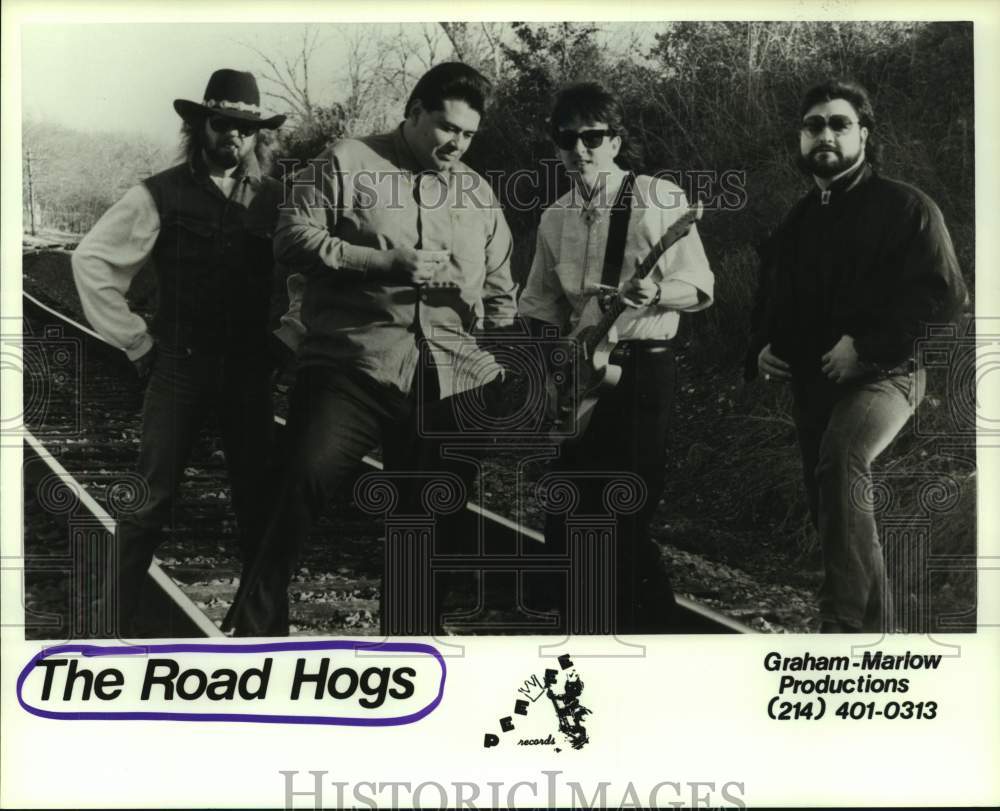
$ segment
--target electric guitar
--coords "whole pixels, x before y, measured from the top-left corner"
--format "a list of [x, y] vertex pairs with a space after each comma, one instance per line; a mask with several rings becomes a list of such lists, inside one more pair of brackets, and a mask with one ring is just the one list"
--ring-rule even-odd
[[[619, 296], [615, 296], [603, 314], [595, 295], [583, 312], [577, 327], [569, 336], [575, 349], [575, 375], [564, 370], [554, 376], [557, 392], [557, 408], [556, 423], [551, 432], [552, 438], [559, 443], [574, 435], [579, 437], [585, 432], [599, 398], [618, 384], [622, 373], [621, 367], [610, 363], [610, 355], [619, 341], [609, 339], [609, 334], [618, 317], [629, 308]], [[637, 267], [633, 277], [640, 279], [646, 277], [669, 248], [689, 233], [692, 226], [702, 216], [702, 206], [700, 202], [693, 204], [677, 221], [672, 224]]]

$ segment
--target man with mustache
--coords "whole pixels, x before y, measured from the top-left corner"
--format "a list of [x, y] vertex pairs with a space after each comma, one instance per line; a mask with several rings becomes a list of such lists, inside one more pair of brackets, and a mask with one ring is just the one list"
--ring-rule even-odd
[[[268, 323], [273, 266], [271, 240], [281, 197], [281, 183], [263, 174], [271, 152], [263, 131], [279, 128], [286, 116], [262, 117], [256, 79], [249, 73], [226, 69], [213, 72], [201, 103], [178, 99], [173, 106], [182, 119], [183, 163], [143, 180], [102, 216], [72, 255], [74, 278], [87, 319], [102, 336], [126, 352], [146, 386], [138, 470], [147, 490], [136, 494], [138, 509], [119, 518], [116, 539], [116, 632], [131, 636], [142, 583], [162, 536], [162, 525], [171, 522], [179, 479], [199, 431], [211, 411], [218, 419], [231, 485], [243, 561], [250, 560], [264, 519], [262, 509], [267, 493], [265, 478], [272, 424]], [[157, 275], [158, 306], [150, 325], [130, 310], [125, 296], [136, 273], [151, 259]], [[96, 621], [105, 621], [113, 610], [106, 597], [98, 604]]]
[[491, 88], [489, 81], [470, 66], [452, 62], [434, 66], [418, 80], [405, 106], [403, 123], [393, 132], [336, 142], [291, 180], [274, 242], [277, 260], [306, 278], [300, 314], [306, 331], [297, 357], [299, 370], [291, 400], [282, 479], [261, 551], [232, 611], [237, 635], [282, 636], [289, 632], [288, 585], [311, 526], [344, 478], [353, 473], [364, 454], [381, 444], [386, 471], [437, 471], [448, 466], [467, 483], [471, 477], [470, 466], [442, 459], [439, 444], [420, 433], [430, 424], [447, 425], [458, 403], [488, 385], [487, 398], [503, 381], [493, 356], [478, 347], [470, 332], [478, 325], [491, 329], [511, 326], [515, 314], [514, 287], [510, 274], [511, 234], [486, 180], [460, 161], [478, 130]]
[[867, 501], [872, 463], [904, 426], [924, 395], [925, 373], [915, 365], [915, 341], [924, 335], [927, 324], [954, 321], [967, 303], [967, 293], [944, 220], [935, 203], [914, 187], [880, 176], [875, 169], [874, 116], [867, 90], [851, 82], [829, 81], [808, 90], [801, 105], [799, 166], [813, 178], [814, 187], [795, 207], [765, 246], [746, 377], [791, 384], [794, 399], [794, 415], [812, 518], [820, 537], [826, 574], [819, 596], [822, 633], [893, 630], [882, 554], [874, 515]]

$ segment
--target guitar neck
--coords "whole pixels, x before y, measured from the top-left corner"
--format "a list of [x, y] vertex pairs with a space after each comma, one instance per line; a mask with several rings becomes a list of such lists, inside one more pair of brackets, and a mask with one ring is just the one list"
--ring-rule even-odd
[[[641, 279], [647, 276], [670, 247], [688, 234], [692, 225], [701, 215], [702, 208], [700, 202], [692, 206], [676, 221], [672, 224], [637, 267], [633, 278]], [[587, 338], [587, 349], [591, 356], [596, 347], [606, 336], [617, 319], [628, 308], [620, 296], [615, 298]]]

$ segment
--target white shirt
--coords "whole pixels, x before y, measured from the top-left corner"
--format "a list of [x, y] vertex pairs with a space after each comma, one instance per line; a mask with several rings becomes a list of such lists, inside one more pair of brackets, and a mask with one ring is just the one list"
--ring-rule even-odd
[[[131, 311], [125, 296], [135, 276], [148, 260], [154, 248], [160, 229], [160, 218], [155, 202], [144, 184], [139, 184], [131, 189], [105, 213], [78, 245], [71, 257], [74, 278], [85, 316], [89, 322], [102, 337], [125, 351], [130, 360], [136, 360], [152, 348], [153, 340], [143, 319]], [[279, 336], [294, 349], [305, 331], [299, 318], [303, 286], [301, 276], [287, 281], [290, 299], [290, 311], [281, 319], [285, 328]], [[233, 168], [222, 177], [210, 176], [223, 195], [230, 196], [236, 183]]]
[[80, 243], [71, 257], [74, 278], [85, 316], [101, 336], [124, 350], [130, 359], [135, 360], [151, 350], [153, 342], [143, 319], [129, 309], [125, 296], [133, 279], [146, 262], [154, 248], [160, 227], [159, 213], [148, 189], [141, 184], [131, 189], [105, 213]]
[[[518, 306], [520, 315], [555, 324], [568, 331], [574, 329], [592, 296], [588, 291], [601, 282], [612, 207], [618, 188], [609, 188], [590, 206], [575, 186], [543, 213], [538, 233], [535, 253], [530, 274]], [[673, 222], [687, 211], [688, 205], [683, 190], [666, 180], [639, 174], [635, 180], [632, 210], [629, 220], [620, 283], [632, 277], [638, 260], [645, 258]], [[699, 291], [699, 301], [685, 311], [692, 312], [709, 307], [713, 300], [714, 278], [695, 226], [688, 234], [672, 246], [659, 260], [648, 277], [653, 281], [679, 280], [689, 283]], [[661, 304], [653, 307], [628, 308], [616, 321], [617, 340], [651, 340], [672, 338], [677, 332], [680, 312]]]

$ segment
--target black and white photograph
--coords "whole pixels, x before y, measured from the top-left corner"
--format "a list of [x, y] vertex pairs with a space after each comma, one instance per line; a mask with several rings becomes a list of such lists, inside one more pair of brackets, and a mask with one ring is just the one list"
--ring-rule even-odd
[[[951, 772], [977, 801], [999, 788], [978, 764], [999, 742], [995, 697], [976, 707], [947, 686], [974, 680], [995, 640], [996, 528], [990, 519], [992, 367], [996, 158], [982, 100], [992, 87], [996, 20], [973, 2], [950, 18], [898, 9], [776, 7], [770, 19], [684, 19], [677, 6], [641, 5], [614, 22], [584, 6], [555, 20], [499, 9], [491, 19], [417, 20], [253, 5], [263, 18], [143, 8], [149, 19], [111, 3], [89, 18], [17, 8], [17, 50], [4, 53], [3, 483], [4, 636], [24, 654], [4, 668], [4, 709], [30, 717], [33, 741], [55, 728], [140, 727], [144, 736], [187, 727], [269, 741], [252, 770], [272, 794], [252, 802], [285, 807], [607, 805], [890, 804], [916, 790], [808, 793], [809, 768], [782, 788], [779, 758], [736, 754], [759, 734], [792, 757], [827, 727], [829, 748], [872, 733], [936, 740], [966, 720], [988, 744]], [[378, 770], [336, 774], [337, 760], [301, 757], [332, 725], [361, 741], [345, 764], [380, 746], [406, 752], [429, 724], [462, 756], [428, 771], [425, 796], [382, 793]], [[707, 724], [751, 723], [711, 761], [658, 740], [651, 723], [683, 732]], [[622, 758], [644, 746], [634, 774], [620, 762], [606, 787], [580, 758]], [[134, 776], [114, 795], [92, 785], [81, 805], [136, 801]], [[178, 787], [173, 803], [243, 805], [246, 793], [187, 795]], [[536, 790], [516, 794], [517, 762]], [[277, 736], [304, 733], [281, 757]], [[480, 761], [505, 764], [493, 785]], [[660, 751], [686, 770], [657, 766]]]
[[[973, 27], [971, 23], [550, 23], [238, 26], [137, 26], [123, 47], [112, 30], [50, 25], [25, 29], [23, 79], [25, 512], [27, 635], [38, 638], [325, 634], [925, 632], [976, 628]], [[107, 56], [64, 84], [51, 78], [95, 48]]]

